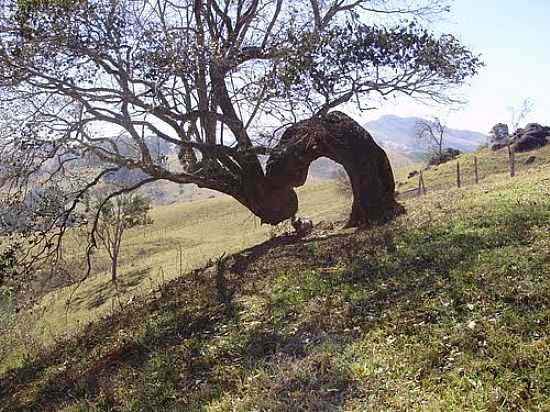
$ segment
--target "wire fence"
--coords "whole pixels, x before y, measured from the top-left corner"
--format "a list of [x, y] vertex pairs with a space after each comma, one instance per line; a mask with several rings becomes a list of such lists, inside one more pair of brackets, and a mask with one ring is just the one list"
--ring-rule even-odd
[[[536, 162], [536, 157], [525, 155], [518, 159], [512, 150], [508, 153], [497, 153], [493, 155], [480, 158], [476, 155], [469, 161], [458, 159], [451, 161], [455, 163], [454, 167], [447, 170], [454, 170], [452, 179], [447, 175], [447, 179], [427, 180], [423, 172], [430, 169], [431, 167], [418, 171], [411, 172], [414, 175], [409, 175], [409, 179], [413, 177], [417, 176], [417, 184], [413, 187], [399, 192], [399, 198], [404, 199], [426, 195], [429, 191], [449, 189], [451, 184], [449, 182], [454, 181], [455, 188], [461, 188], [478, 184], [489, 176], [499, 173], [507, 172], [510, 178], [515, 177], [518, 171], [527, 170]], [[504, 169], [502, 164], [507, 165]], [[437, 169], [437, 165], [432, 167]]]

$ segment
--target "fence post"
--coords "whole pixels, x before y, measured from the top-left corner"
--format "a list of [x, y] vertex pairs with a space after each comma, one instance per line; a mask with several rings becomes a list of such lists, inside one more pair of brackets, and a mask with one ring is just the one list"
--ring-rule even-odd
[[183, 249], [181, 245], [178, 246], [179, 250], [179, 276], [182, 276], [183, 274]]
[[478, 169], [478, 161], [477, 156], [474, 156], [474, 168], [475, 180], [475, 184], [478, 184], [479, 180]]
[[158, 272], [161, 278], [161, 281], [164, 286], [165, 280], [165, 275], [162, 264], [160, 267], [159, 265], [159, 272]]
[[458, 160], [457, 159], [456, 170], [456, 175], [457, 187], [460, 188], [461, 186], [460, 166], [460, 165]]
[[509, 158], [510, 177], [514, 177], [515, 175], [515, 153], [510, 144], [510, 140], [508, 139], [507, 147]]
[[419, 172], [419, 177], [417, 193], [418, 196], [427, 194], [426, 193], [426, 191], [423, 176], [422, 171]]
[[510, 152], [510, 173], [511, 177], [514, 177], [515, 175], [515, 153], [512, 149]]
[[422, 194], [425, 195], [426, 193], [425, 183], [423, 177], [422, 171], [420, 172], [421, 182], [421, 186]]

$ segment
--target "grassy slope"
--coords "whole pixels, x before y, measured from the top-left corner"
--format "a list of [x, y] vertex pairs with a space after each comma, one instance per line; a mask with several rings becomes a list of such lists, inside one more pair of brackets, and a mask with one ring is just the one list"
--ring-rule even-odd
[[[39, 307], [19, 325], [9, 337], [0, 338], [0, 371], [20, 364], [28, 349], [19, 345], [17, 341], [31, 339], [34, 345], [50, 342], [57, 334], [69, 332], [83, 324], [94, 320], [118, 307], [133, 296], [146, 293], [159, 284], [178, 276], [180, 271], [179, 249], [182, 249], [181, 265], [183, 273], [199, 267], [223, 254], [232, 253], [262, 241], [276, 233], [289, 228], [284, 226], [274, 229], [260, 225], [258, 220], [246, 209], [230, 198], [222, 196], [214, 199], [202, 199], [191, 202], [157, 207], [152, 211], [153, 225], [130, 230], [125, 234], [119, 265], [119, 282], [116, 287], [109, 282], [109, 260], [104, 250], [100, 249], [94, 254], [92, 275], [74, 291], [74, 287], [57, 290], [47, 296]], [[311, 217], [317, 222], [321, 220], [340, 220], [346, 213], [350, 201], [329, 181], [311, 178], [305, 187], [298, 190], [300, 201], [300, 214]], [[86, 274], [85, 253], [87, 242], [85, 232], [74, 231], [67, 233], [63, 248], [73, 282]], [[190, 190], [200, 191], [201, 189], [185, 187], [185, 195], [179, 196], [174, 186], [167, 189], [168, 197], [191, 199]], [[65, 306], [68, 300], [72, 301], [70, 307]]]
[[[119, 307], [135, 295], [147, 294], [155, 287], [178, 276], [180, 269], [178, 254], [181, 246], [182, 254], [181, 265], [184, 273], [203, 266], [211, 259], [215, 259], [223, 254], [233, 253], [266, 240], [271, 236], [273, 229], [269, 226], [263, 225], [245, 208], [232, 199], [224, 197], [155, 208], [152, 212], [153, 225], [128, 231], [123, 243], [118, 286], [114, 286], [110, 281], [110, 275], [106, 270], [109, 266], [105, 253], [101, 250], [94, 258], [94, 271], [91, 277], [77, 287], [72, 286], [50, 293], [17, 330], [18, 339], [27, 340], [30, 336], [37, 345], [51, 341], [56, 335], [70, 331]], [[348, 204], [331, 182], [314, 182], [299, 190], [300, 212], [318, 221], [341, 219]], [[78, 279], [85, 273], [84, 257], [86, 241], [84, 234], [70, 233], [65, 243], [64, 254], [79, 264]], [[0, 351], [0, 370], [20, 364], [28, 348], [16, 345], [13, 351]], [[72, 304], [66, 306], [68, 299]]]
[[[473, 154], [462, 154], [457, 158], [460, 165], [460, 169], [462, 184], [465, 186], [474, 184], [474, 157], [478, 157], [478, 174], [480, 181], [492, 181], [501, 180], [509, 169], [508, 158], [508, 154], [506, 150], [501, 150], [494, 152], [487, 148], [484, 148]], [[423, 172], [425, 183], [427, 190], [444, 190], [456, 186], [456, 160], [446, 164], [430, 167], [429, 170]], [[550, 162], [550, 145], [536, 151], [516, 154], [516, 167], [518, 173], [527, 172], [533, 170], [533, 166], [542, 165]], [[398, 191], [403, 192], [409, 189], [416, 188], [418, 184], [418, 177], [407, 179], [408, 172], [415, 170], [421, 170], [424, 166], [420, 164], [415, 164], [405, 167], [397, 168], [396, 177], [398, 181]], [[524, 165], [525, 160], [531, 156], [535, 156], [536, 160], [529, 166]]]
[[[550, 282], [548, 278], [550, 241], [550, 149], [538, 152], [541, 165], [519, 171], [519, 176], [511, 181], [503, 172], [507, 166], [498, 164], [498, 153], [481, 152], [482, 185], [452, 190], [454, 162], [425, 173], [427, 189], [440, 187], [446, 190], [432, 190], [426, 197], [406, 200], [409, 213], [386, 226], [367, 231], [324, 233], [316, 239], [278, 238], [224, 260], [225, 272], [212, 269], [185, 276], [126, 306], [123, 311], [83, 328], [75, 337], [65, 338], [22, 361], [22, 366], [0, 376], [0, 410], [211, 410], [292, 410], [550, 410]], [[194, 240], [207, 231], [191, 222], [218, 212], [197, 203], [187, 228], [177, 215], [158, 212], [157, 222]], [[225, 236], [236, 233], [243, 220], [221, 216], [208, 230], [220, 233], [219, 244], [203, 255], [217, 256]], [[314, 211], [335, 193], [325, 184], [305, 202]], [[246, 242], [257, 243], [267, 236], [254, 230]], [[335, 217], [342, 204], [337, 202], [323, 215]], [[472, 159], [467, 156], [460, 160], [466, 164]], [[227, 203], [223, 211], [234, 210]], [[243, 240], [235, 249], [247, 246]]]

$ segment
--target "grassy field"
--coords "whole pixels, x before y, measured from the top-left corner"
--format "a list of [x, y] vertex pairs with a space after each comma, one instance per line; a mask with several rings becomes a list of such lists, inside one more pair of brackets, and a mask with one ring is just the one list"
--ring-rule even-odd
[[[428, 195], [403, 200], [409, 212], [384, 227], [355, 231], [333, 230], [322, 224], [310, 238], [300, 239], [290, 236], [273, 237], [268, 227], [260, 227], [249, 213], [227, 197], [155, 209], [150, 234], [138, 228], [127, 239], [122, 284], [116, 291], [102, 272], [80, 285], [67, 310], [65, 303], [73, 289], [65, 289], [44, 298], [39, 319], [29, 327], [27, 345], [18, 344], [2, 362], [0, 381], [0, 411], [57, 410], [229, 411], [508, 410], [550, 410], [550, 147], [533, 153], [539, 158], [529, 167], [521, 165], [524, 155], [519, 156], [517, 178], [507, 178], [504, 153], [478, 152], [481, 182], [477, 186], [465, 178], [463, 189], [454, 189], [456, 162], [424, 171]], [[340, 220], [348, 202], [331, 182], [311, 185], [300, 192], [301, 212], [319, 222]], [[396, 172], [401, 191], [416, 186], [416, 179], [405, 179], [410, 167]], [[173, 280], [179, 273], [176, 245], [183, 247], [185, 269], [199, 269]], [[465, 155], [459, 160], [467, 177], [472, 155]], [[204, 263], [225, 253], [225, 257], [200, 270]]]
[[[109, 263], [107, 256], [101, 249], [92, 257], [93, 271], [90, 277], [79, 284], [56, 290], [44, 297], [39, 305], [33, 309], [11, 339], [31, 340], [38, 346], [51, 342], [60, 334], [70, 333], [83, 325], [117, 309], [134, 296], [147, 294], [161, 284], [189, 271], [204, 266], [209, 260], [217, 258], [223, 254], [230, 254], [264, 241], [278, 233], [290, 229], [286, 224], [274, 229], [270, 226], [263, 225], [245, 208], [231, 198], [225, 196], [211, 199], [154, 208], [151, 214], [154, 224], [129, 230], [125, 236], [121, 254], [119, 282], [115, 285], [110, 282]], [[300, 203], [300, 213], [309, 216], [317, 222], [322, 220], [333, 221], [345, 218], [349, 201], [338, 190], [332, 182], [313, 181], [299, 191]], [[86, 274], [85, 256], [86, 237], [84, 232], [80, 233], [76, 231], [68, 234], [64, 244], [64, 254], [70, 266], [76, 270], [71, 275], [77, 280]], [[28, 348], [17, 345], [5, 345], [4, 351], [0, 350], [0, 371], [6, 367], [20, 364]], [[9, 352], [6, 348], [12, 346], [14, 350]]]

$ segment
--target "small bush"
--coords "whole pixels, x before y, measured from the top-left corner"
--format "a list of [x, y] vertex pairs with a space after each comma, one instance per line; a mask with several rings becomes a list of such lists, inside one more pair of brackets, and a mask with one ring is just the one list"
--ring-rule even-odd
[[460, 150], [452, 148], [446, 148], [441, 154], [437, 153], [433, 153], [429, 159], [428, 160], [428, 164], [431, 165], [439, 165], [447, 162], [454, 159], [462, 153]]

